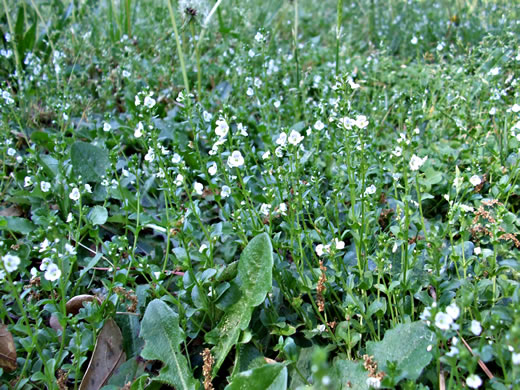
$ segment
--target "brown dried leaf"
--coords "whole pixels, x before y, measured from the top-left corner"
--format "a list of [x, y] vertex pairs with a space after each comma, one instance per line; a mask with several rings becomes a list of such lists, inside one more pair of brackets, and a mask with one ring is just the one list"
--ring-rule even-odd
[[4, 216], [7, 217], [12, 216], [19, 217], [23, 215], [23, 210], [17, 205], [13, 205], [11, 206], [0, 210], [0, 216]]
[[7, 371], [14, 371], [17, 366], [17, 356], [13, 336], [8, 330], [6, 325], [0, 323], [0, 367]]
[[113, 319], [108, 319], [97, 338], [95, 347], [87, 369], [80, 385], [80, 390], [99, 390], [107, 381], [119, 366], [126, 360], [126, 356], [123, 350], [123, 338], [120, 329]]
[[72, 298], [66, 303], [66, 308], [67, 314], [71, 314], [76, 315], [86, 302], [90, 302], [96, 299], [101, 305], [101, 300], [97, 297], [93, 295], [83, 294], [84, 295], [79, 295]]

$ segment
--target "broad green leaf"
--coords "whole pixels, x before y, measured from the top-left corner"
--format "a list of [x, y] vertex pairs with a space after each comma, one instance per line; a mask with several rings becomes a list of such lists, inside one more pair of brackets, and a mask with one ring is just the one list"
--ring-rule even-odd
[[141, 335], [145, 341], [145, 346], [141, 354], [144, 359], [161, 361], [164, 365], [157, 376], [153, 378], [156, 381], [168, 384], [179, 390], [195, 389], [198, 388], [198, 383], [192, 375], [186, 359], [181, 353], [179, 346], [183, 341], [183, 336], [179, 327], [178, 314], [173, 311], [166, 303], [158, 299], [154, 299], [148, 306], [145, 312], [141, 325]]
[[105, 223], [107, 221], [108, 217], [108, 213], [106, 208], [102, 206], [96, 205], [98, 206], [93, 206], [88, 215], [88, 220], [94, 225], [101, 225]]
[[386, 332], [383, 340], [378, 342], [367, 342], [367, 353], [374, 356], [374, 358], [378, 363], [379, 370], [386, 371], [387, 363], [393, 361], [397, 363], [397, 367], [402, 373], [398, 380], [405, 378], [412, 380], [416, 380], [420, 375], [422, 371], [430, 362], [432, 358], [432, 354], [427, 349], [430, 344], [435, 344], [435, 334], [431, 331], [421, 322], [417, 321], [412, 323], [400, 324]]
[[246, 329], [249, 324], [254, 307], [261, 305], [272, 286], [272, 269], [273, 265], [272, 246], [269, 237], [266, 233], [262, 233], [251, 240], [241, 255], [238, 266], [238, 274], [235, 280], [241, 293], [240, 299], [227, 308], [217, 328], [206, 334], [206, 340], [218, 340], [212, 351], [215, 361], [213, 374], [215, 375], [232, 347], [238, 342], [241, 331]]
[[260, 367], [250, 370], [242, 372], [236, 375], [228, 386], [226, 386], [225, 390], [283, 390], [287, 389], [287, 369], [285, 364], [276, 363], [274, 364], [266, 364]]
[[[5, 217], [1, 216], [0, 219], [0, 230], [8, 230], [14, 232], [23, 234], [27, 234], [31, 232], [35, 229], [35, 225], [29, 220], [21, 217], [9, 216]], [[3, 223], [4, 220], [7, 223]]]
[[352, 389], [365, 390], [370, 390], [366, 382], [368, 378], [368, 372], [364, 368], [362, 361], [344, 360], [336, 359], [333, 366], [336, 383], [341, 384], [341, 386], [337, 389], [346, 390]]
[[73, 170], [76, 175], [80, 175], [84, 181], [91, 182], [100, 182], [105, 174], [107, 169], [111, 165], [106, 151], [94, 145], [79, 141], [73, 144], [70, 151]]

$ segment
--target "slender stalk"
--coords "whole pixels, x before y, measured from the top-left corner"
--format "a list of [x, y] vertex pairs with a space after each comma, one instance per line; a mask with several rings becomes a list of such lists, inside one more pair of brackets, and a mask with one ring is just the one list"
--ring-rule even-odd
[[174, 31], [176, 43], [177, 53], [179, 57], [183, 77], [184, 85], [187, 95], [187, 104], [191, 103], [190, 96], [189, 98], [190, 92], [189, 83], [187, 75], [186, 67], [184, 59], [184, 55], [182, 50], [181, 43], [179, 38], [179, 34], [175, 17], [171, 2], [171, 0], [168, 0], [167, 4], [168, 6], [171, 21]]
[[299, 89], [300, 81], [299, 59], [298, 54], [298, 0], [294, 0], [294, 24], [293, 31], [294, 51], [294, 55], [296, 67], [296, 86], [297, 90]]
[[15, 58], [17, 74], [18, 76], [18, 83], [21, 88], [22, 82], [22, 74], [21, 59], [19, 58], [19, 54], [16, 46], [15, 37], [15, 33], [13, 25], [13, 23], [9, 14], [8, 9], [9, 9], [7, 5], [6, 0], [2, 0], [3, 2], [4, 9], [8, 24], [8, 27], [10, 32], [12, 45]]
[[336, 58], [335, 63], [336, 67], [335, 68], [336, 76], [338, 76], [339, 72], [339, 51], [341, 32], [342, 9], [342, 0], [338, 0], [337, 3], [337, 14], [336, 35]]

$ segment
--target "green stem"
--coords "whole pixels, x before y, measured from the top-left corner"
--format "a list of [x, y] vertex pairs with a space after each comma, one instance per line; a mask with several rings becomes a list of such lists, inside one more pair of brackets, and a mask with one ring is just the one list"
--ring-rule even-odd
[[185, 62], [183, 53], [180, 41], [179, 36], [176, 20], [172, 6], [171, 1], [172, 0], [168, 0], [168, 7], [172, 25], [174, 30], [177, 52], [180, 61], [183, 78], [184, 84], [185, 89], [187, 93], [187, 104], [190, 104], [191, 100], [189, 96], [190, 94], [189, 82], [188, 80]]

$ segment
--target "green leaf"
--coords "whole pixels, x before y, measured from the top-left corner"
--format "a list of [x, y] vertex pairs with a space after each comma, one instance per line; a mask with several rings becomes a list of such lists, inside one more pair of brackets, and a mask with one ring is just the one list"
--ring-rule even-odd
[[99, 206], [94, 206], [90, 211], [88, 215], [88, 219], [92, 224], [93, 225], [101, 225], [105, 223], [107, 221], [108, 217], [108, 213], [106, 208], [98, 205]]
[[178, 314], [173, 311], [166, 303], [158, 299], [154, 299], [148, 306], [145, 312], [141, 325], [141, 335], [145, 341], [145, 346], [141, 354], [144, 359], [151, 360], [158, 360], [164, 363], [164, 365], [157, 376], [153, 378], [156, 381], [169, 384], [179, 390], [195, 389], [198, 388], [198, 383], [192, 375], [186, 359], [181, 353], [179, 346], [183, 341], [183, 336], [179, 327]]
[[238, 342], [241, 331], [248, 327], [254, 307], [261, 305], [272, 286], [272, 269], [273, 265], [272, 246], [269, 237], [266, 233], [262, 233], [251, 240], [241, 255], [238, 266], [238, 273], [235, 281], [241, 293], [240, 300], [234, 303], [227, 308], [217, 328], [206, 334], [206, 341], [218, 340], [217, 345], [213, 348], [212, 352], [216, 362], [214, 366], [213, 374], [215, 375], [232, 347]]
[[239, 373], [235, 376], [230, 384], [224, 388], [227, 390], [283, 390], [287, 389], [287, 369], [285, 364], [276, 363], [274, 364], [266, 364], [261, 367]]
[[81, 175], [84, 181], [91, 182], [100, 182], [106, 173], [107, 168], [109, 168], [110, 164], [107, 151], [88, 143], [78, 141], [73, 144], [70, 151], [71, 159], [73, 170], [76, 175]]
[[31, 232], [35, 229], [35, 225], [30, 221], [24, 218], [12, 216], [5, 217], [1, 216], [0, 219], [0, 230], [6, 230], [11, 231], [16, 233], [27, 234]]
[[361, 361], [343, 360], [337, 359], [333, 365], [336, 382], [341, 384], [341, 389], [344, 390], [352, 389], [365, 390], [370, 390], [366, 382], [368, 378], [368, 372], [365, 370]]
[[38, 157], [40, 158], [40, 162], [45, 172], [46, 173], [50, 176], [55, 177], [58, 173], [59, 164], [58, 160], [53, 157], [49, 155], [42, 154]]
[[379, 370], [383, 371], [387, 371], [387, 363], [392, 361], [397, 363], [397, 367], [401, 370], [402, 374], [396, 379], [399, 380], [406, 378], [412, 380], [416, 380], [420, 375], [422, 371], [430, 362], [432, 358], [432, 354], [427, 351], [428, 345], [436, 343], [435, 333], [431, 332], [422, 322], [418, 321], [412, 323], [400, 324], [386, 332], [383, 340], [378, 342], [367, 342], [367, 353], [374, 356], [374, 358], [378, 363]]

